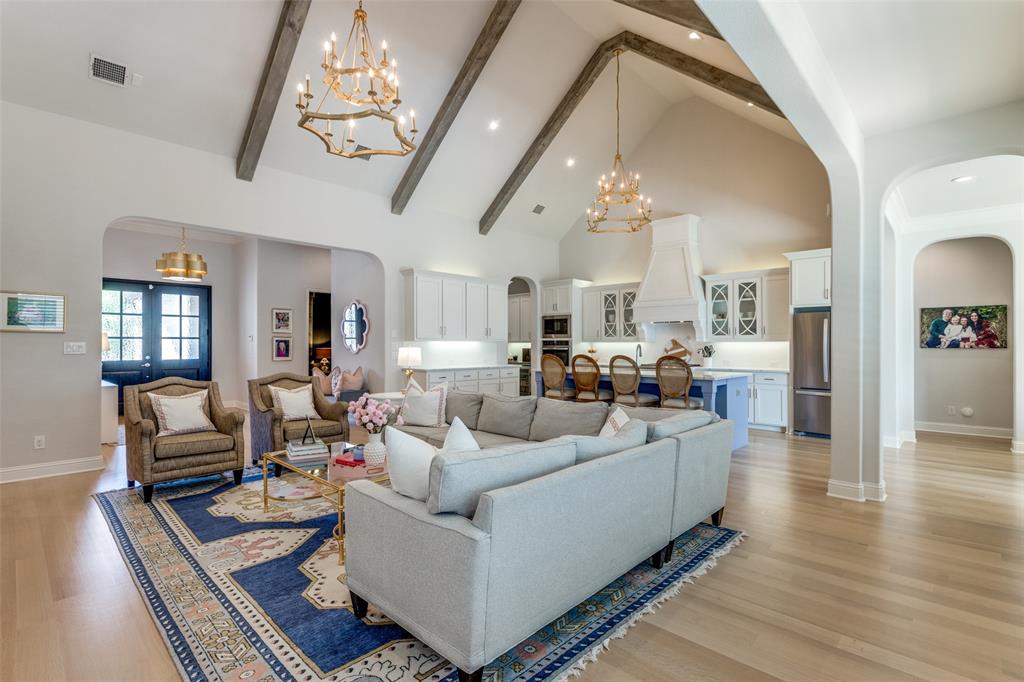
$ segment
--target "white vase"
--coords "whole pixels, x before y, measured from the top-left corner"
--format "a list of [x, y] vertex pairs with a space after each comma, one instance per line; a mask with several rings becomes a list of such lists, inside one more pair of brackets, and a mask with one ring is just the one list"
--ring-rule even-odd
[[387, 451], [386, 446], [382, 443], [382, 433], [370, 433], [368, 442], [363, 449], [364, 460], [366, 465], [370, 467], [382, 466], [385, 462]]
[[713, 365], [712, 357], [703, 357], [702, 367], [706, 369], [712, 369]]

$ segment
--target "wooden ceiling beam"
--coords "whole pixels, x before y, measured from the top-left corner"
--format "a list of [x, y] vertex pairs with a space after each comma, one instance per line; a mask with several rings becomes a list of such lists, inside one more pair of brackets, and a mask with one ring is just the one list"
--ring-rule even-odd
[[677, 24], [710, 37], [722, 40], [722, 37], [694, 0], [616, 0], [616, 2]]
[[392, 196], [391, 210], [394, 215], [402, 213], [453, 123], [520, 4], [522, 0], [496, 0], [491, 12], [451, 86]]
[[248, 181], [252, 180], [275, 113], [308, 12], [312, 0], [284, 0], [276, 31], [269, 50], [236, 163], [236, 178]]
[[613, 58], [615, 50], [623, 48], [626, 33], [624, 32], [607, 40], [597, 48], [552, 113], [490, 205], [479, 222], [479, 233], [485, 235], [489, 232], [504, 209], [555, 138], [572, 113], [590, 89], [605, 67]]

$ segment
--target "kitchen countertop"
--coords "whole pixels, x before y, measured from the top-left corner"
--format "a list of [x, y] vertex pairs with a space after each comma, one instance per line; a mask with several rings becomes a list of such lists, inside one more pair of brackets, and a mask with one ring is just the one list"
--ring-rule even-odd
[[714, 371], [731, 371], [757, 373], [790, 373], [790, 369], [783, 367], [735, 367], [731, 366], [727, 367], [722, 367], [716, 366], [710, 369]]
[[491, 369], [517, 368], [521, 365], [506, 362], [500, 363], [474, 365], [455, 365], [433, 366], [415, 367], [413, 371], [449, 371]]
[[[754, 377], [751, 372], [724, 370], [716, 368], [709, 369], [711, 370], [696, 369], [693, 373], [694, 380], [705, 381], [714, 381], [725, 380], [743, 377], [748, 379]], [[656, 373], [654, 369], [640, 371], [641, 378], [656, 378]], [[602, 375], [608, 375], [608, 367], [605, 365], [601, 365]], [[567, 376], [571, 376], [572, 372], [567, 369]]]

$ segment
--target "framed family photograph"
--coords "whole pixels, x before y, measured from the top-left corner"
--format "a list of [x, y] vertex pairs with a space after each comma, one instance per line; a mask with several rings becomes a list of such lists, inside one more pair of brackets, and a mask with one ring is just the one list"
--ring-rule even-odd
[[61, 333], [65, 331], [65, 296], [58, 294], [15, 292], [0, 292], [0, 300], [2, 304], [3, 318], [0, 322], [0, 331], [27, 332], [42, 332]]
[[289, 334], [293, 333], [293, 309], [272, 308], [272, 332], [280, 334]]
[[289, 337], [284, 337], [272, 336], [273, 361], [290, 361], [292, 358], [292, 347], [291, 349], [292, 339]]
[[985, 305], [981, 306], [956, 306], [920, 308], [920, 347], [936, 349], [996, 349], [1008, 347], [1008, 305]]

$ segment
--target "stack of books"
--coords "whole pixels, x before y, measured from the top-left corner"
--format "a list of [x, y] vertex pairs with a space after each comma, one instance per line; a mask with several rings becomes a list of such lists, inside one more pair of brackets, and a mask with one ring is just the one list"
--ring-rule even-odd
[[318, 439], [312, 442], [292, 441], [287, 442], [286, 448], [288, 459], [298, 462], [322, 459], [330, 454], [328, 446]]

